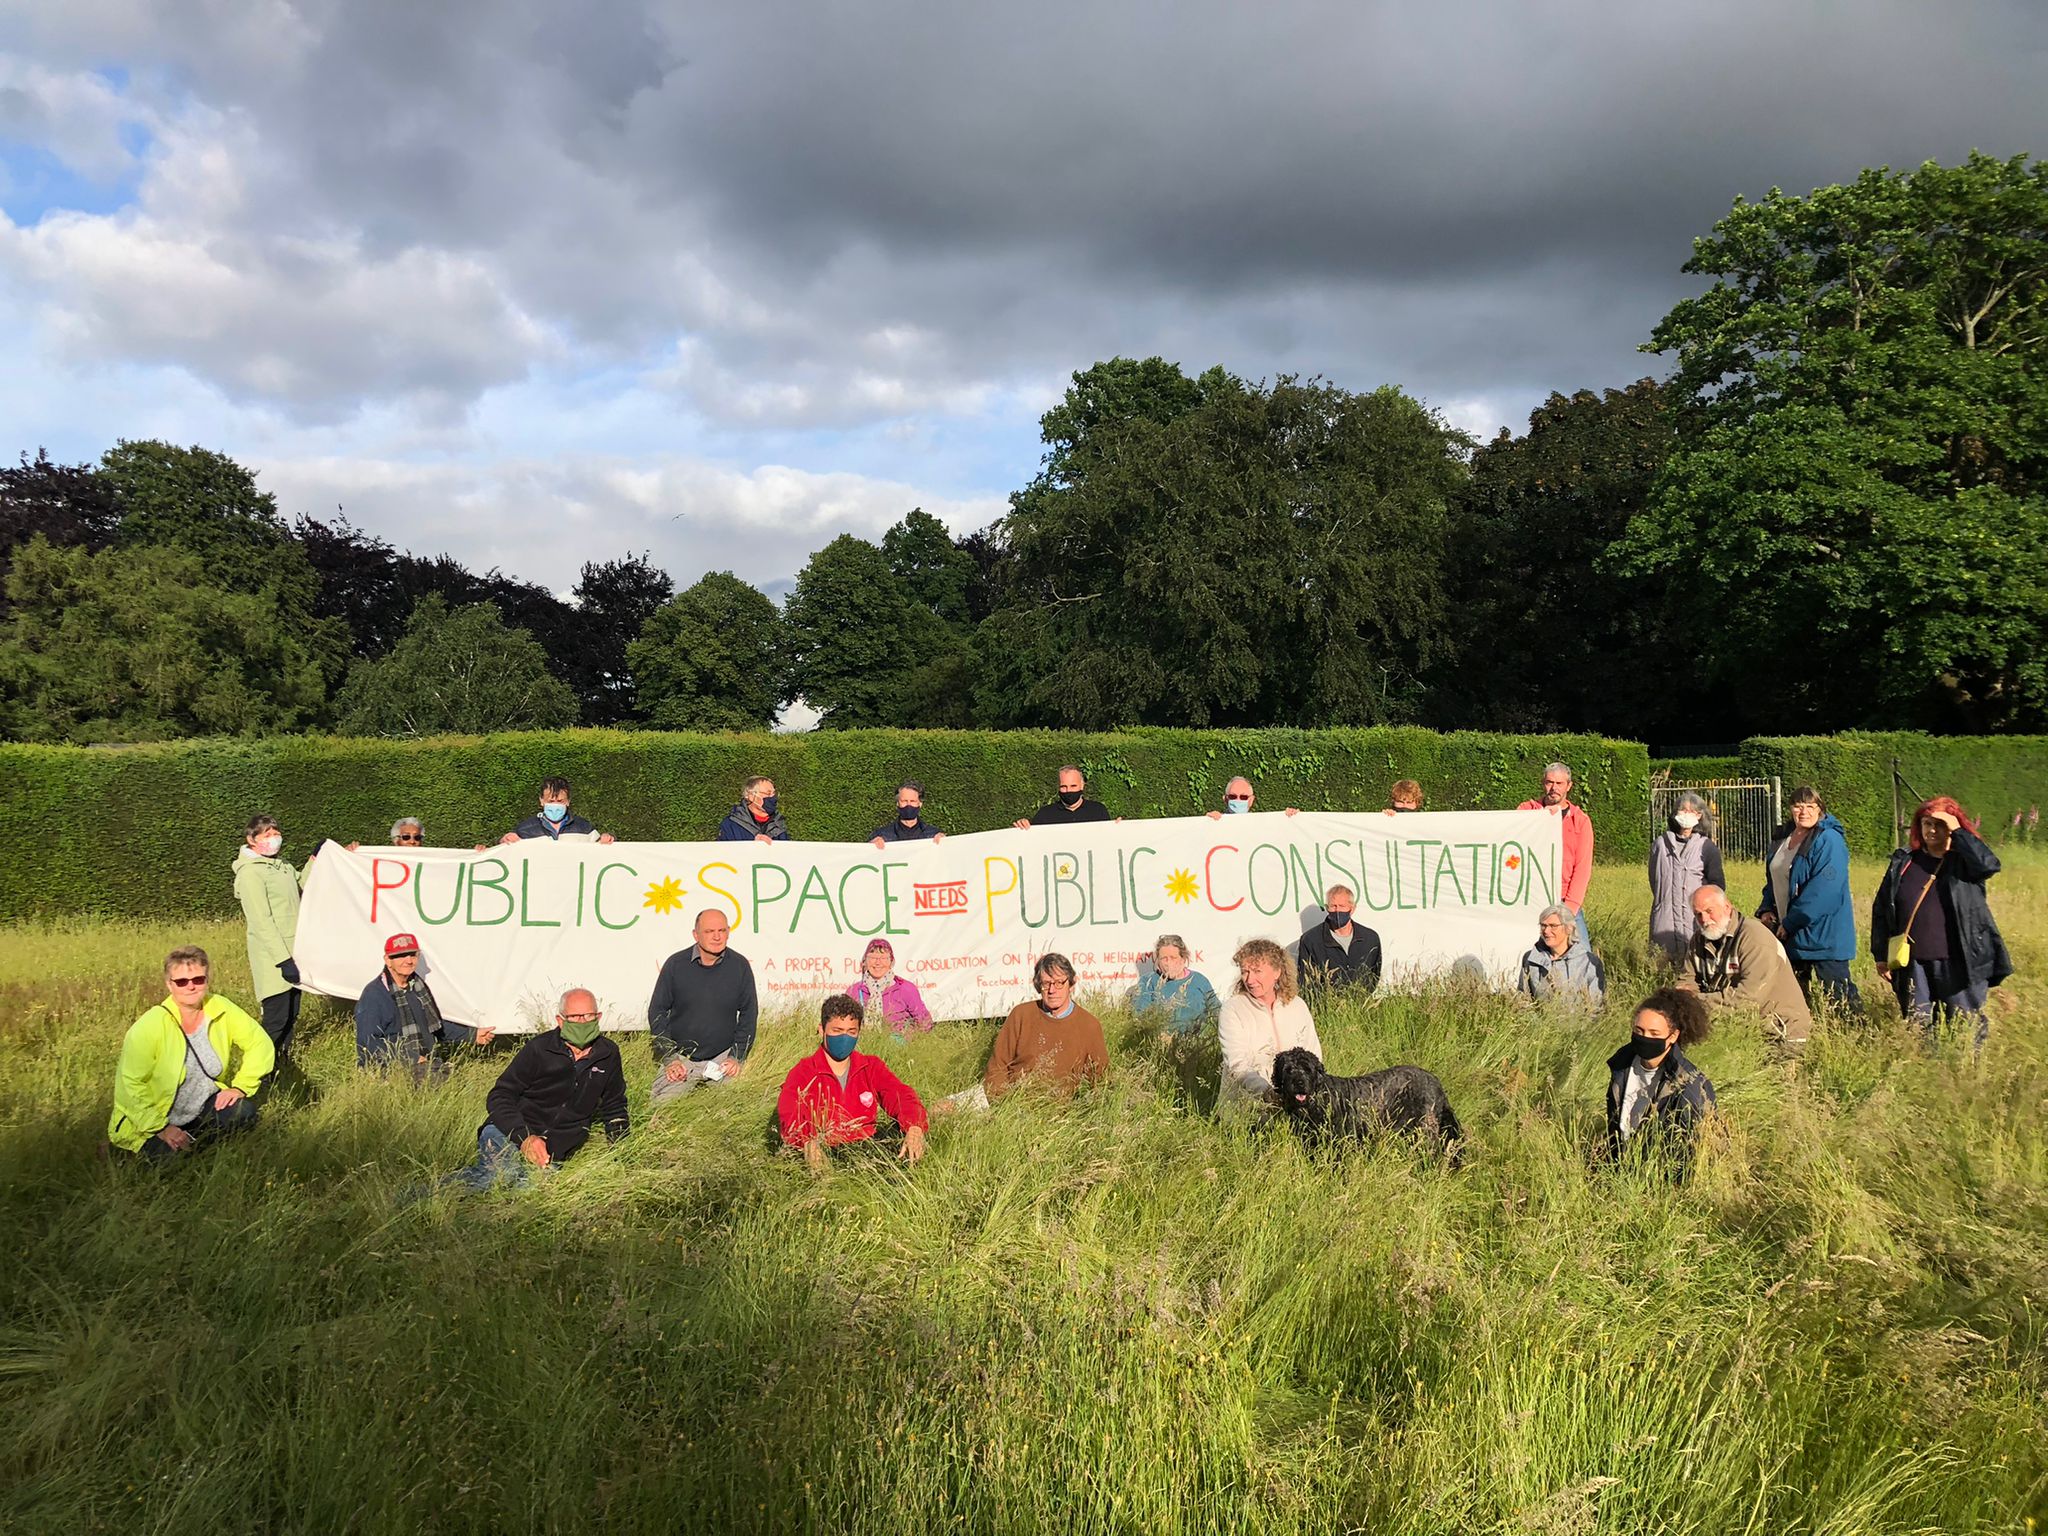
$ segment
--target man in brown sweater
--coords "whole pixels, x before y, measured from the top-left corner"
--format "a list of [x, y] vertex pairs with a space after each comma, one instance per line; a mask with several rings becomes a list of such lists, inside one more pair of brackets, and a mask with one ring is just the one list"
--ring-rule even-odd
[[1108, 1071], [1108, 1053], [1101, 1020], [1072, 1000], [1076, 974], [1068, 958], [1050, 952], [1036, 962], [1033, 977], [1038, 999], [1017, 1005], [1006, 1018], [996, 1038], [981, 1084], [940, 1102], [939, 1113], [950, 1113], [959, 1108], [985, 1108], [1027, 1080], [1065, 1098], [1084, 1082], [1100, 1080]]
[[1680, 983], [1682, 988], [1698, 992], [1712, 1008], [1754, 1006], [1781, 1024], [1786, 1045], [1803, 1045], [1811, 1029], [1811, 1015], [1786, 952], [1777, 937], [1760, 922], [1751, 921], [1736, 910], [1720, 886], [1702, 884], [1691, 898], [1697, 926], [1689, 948], [1692, 975]]

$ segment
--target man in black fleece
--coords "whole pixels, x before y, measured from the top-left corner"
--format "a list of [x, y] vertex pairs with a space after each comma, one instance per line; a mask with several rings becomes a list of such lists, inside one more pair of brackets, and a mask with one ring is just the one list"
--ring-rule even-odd
[[1382, 964], [1382, 947], [1376, 931], [1354, 920], [1355, 897], [1349, 886], [1335, 885], [1326, 893], [1325, 920], [1304, 932], [1298, 946], [1298, 970], [1303, 990], [1319, 993], [1354, 986], [1369, 993], [1378, 987]]
[[600, 1035], [601, 1014], [592, 992], [579, 988], [563, 993], [556, 1018], [557, 1028], [532, 1036], [502, 1073], [487, 1098], [487, 1121], [479, 1128], [477, 1163], [443, 1181], [482, 1190], [502, 1181], [516, 1188], [524, 1184], [533, 1170], [566, 1161], [587, 1142], [593, 1121], [602, 1121], [608, 1141], [616, 1141], [630, 1130], [623, 1062], [615, 1041]]
[[697, 915], [693, 929], [695, 945], [671, 956], [661, 968], [649, 1005], [650, 1044], [657, 1064], [651, 1103], [655, 1107], [693, 1090], [700, 1083], [738, 1080], [754, 1040], [759, 1013], [754, 973], [745, 957], [729, 949], [729, 923], [723, 911], [708, 908]]

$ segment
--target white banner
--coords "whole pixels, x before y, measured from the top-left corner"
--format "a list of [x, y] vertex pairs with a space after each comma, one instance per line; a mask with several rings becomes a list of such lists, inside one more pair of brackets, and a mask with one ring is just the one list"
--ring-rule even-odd
[[610, 1029], [641, 1029], [659, 965], [689, 944], [696, 913], [715, 906], [730, 919], [732, 949], [752, 962], [764, 1013], [850, 987], [869, 937], [882, 935], [895, 947], [897, 974], [915, 981], [935, 1019], [997, 1018], [1028, 995], [1035, 957], [1056, 950], [1075, 962], [1082, 992], [1108, 1000], [1135, 982], [1138, 962], [1162, 932], [1184, 937], [1196, 967], [1226, 996], [1236, 977], [1229, 957], [1244, 939], [1267, 936], [1292, 949], [1334, 883], [1354, 888], [1359, 918], [1381, 937], [1388, 983], [1399, 986], [1459, 966], [1504, 984], [1536, 937], [1536, 912], [1558, 898], [1561, 841], [1556, 815], [1538, 811], [1262, 814], [956, 834], [940, 844], [617, 843], [525, 841], [484, 851], [322, 847], [306, 885], [294, 953], [307, 989], [353, 1000], [380, 970], [385, 937], [411, 931], [422, 943], [422, 968], [446, 1017], [515, 1033], [548, 1026], [561, 991], [583, 985], [598, 994]]

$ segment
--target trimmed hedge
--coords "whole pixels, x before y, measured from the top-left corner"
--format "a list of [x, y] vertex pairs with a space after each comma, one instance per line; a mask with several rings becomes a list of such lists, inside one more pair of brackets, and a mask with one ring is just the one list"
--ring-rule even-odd
[[2048, 736], [1939, 737], [1916, 733], [1855, 733], [1829, 737], [1751, 738], [1742, 744], [1742, 764], [1746, 775], [1780, 775], [1786, 792], [1811, 782], [1846, 828], [1854, 851], [1874, 857], [1894, 847], [1891, 766], [1896, 757], [1901, 775], [1923, 796], [1951, 794], [1981, 823], [1987, 840], [1998, 841], [2016, 811], [2048, 801]]
[[464, 846], [494, 839], [534, 809], [543, 776], [568, 776], [579, 811], [623, 839], [708, 840], [751, 773], [774, 777], [793, 836], [814, 841], [862, 838], [893, 815], [893, 786], [905, 777], [923, 782], [929, 818], [948, 832], [999, 827], [1047, 802], [1059, 765], [1077, 761], [1111, 812], [1136, 817], [1190, 814], [1220, 805], [1223, 782], [1240, 771], [1253, 779], [1265, 809], [1379, 809], [1393, 780], [1409, 776], [1424, 784], [1429, 809], [1508, 808], [1535, 794], [1547, 761], [1570, 762], [1605, 858], [1646, 857], [1647, 749], [1641, 744], [1588, 736], [1518, 736], [1390, 728], [1318, 731], [1129, 730], [1112, 734], [864, 731], [736, 735], [578, 730], [408, 741], [318, 737], [189, 742], [115, 748], [1, 745], [0, 920], [91, 914], [181, 917], [232, 913], [231, 866], [247, 817], [259, 811], [279, 815], [295, 862], [321, 837], [382, 843], [397, 815], [421, 816], [431, 845]]
[[1656, 759], [1651, 762], [1652, 773], [1664, 772], [1673, 782], [1682, 783], [1735, 779], [1742, 777], [1742, 760], [1735, 756], [1696, 756], [1691, 757]]

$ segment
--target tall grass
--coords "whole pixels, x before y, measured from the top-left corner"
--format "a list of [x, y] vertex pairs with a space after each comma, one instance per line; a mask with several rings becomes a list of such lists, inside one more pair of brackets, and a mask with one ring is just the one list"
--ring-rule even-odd
[[[407, 1188], [468, 1160], [494, 1064], [479, 1058], [429, 1092], [355, 1076], [345, 1011], [317, 1005], [304, 1026], [312, 1097], [273, 1105], [258, 1129], [162, 1177], [96, 1155], [120, 1030], [154, 996], [162, 951], [191, 930], [83, 925], [10, 932], [0, 967], [0, 1207], [14, 1256], [0, 1276], [0, 1522], [23, 1531], [788, 1530], [910, 1531], [1871, 1532], [2023, 1530], [2048, 1511], [2048, 1133], [2047, 862], [2012, 866], [1991, 889], [2022, 974], [1995, 997], [1992, 1044], [1980, 1060], [1883, 1019], [1825, 1021], [1801, 1060], [1783, 1061], [1753, 1023], [1732, 1023], [1697, 1053], [1719, 1088], [1725, 1123], [1690, 1185], [1590, 1166], [1620, 1013], [1593, 1021], [1451, 986], [1329, 1010], [1318, 1022], [1336, 1071], [1413, 1061], [1441, 1075], [1476, 1146], [1461, 1173], [1397, 1145], [1334, 1158], [1214, 1122], [1187, 1074], [1124, 1015], [1108, 1016], [1119, 1067], [1111, 1086], [1064, 1107], [1021, 1100], [938, 1126], [920, 1168], [855, 1157], [818, 1179], [762, 1147], [775, 1085], [813, 1037], [799, 1018], [767, 1026], [750, 1075], [730, 1091], [704, 1091], [521, 1193], [405, 1202]], [[1640, 872], [1615, 868], [1596, 879], [1590, 918], [1622, 998], [1648, 987]], [[977, 1075], [991, 1030], [950, 1025], [883, 1053], [928, 1099]], [[228, 993], [247, 996], [236, 928], [201, 930]], [[637, 1037], [626, 1041], [638, 1115], [650, 1069]]]

